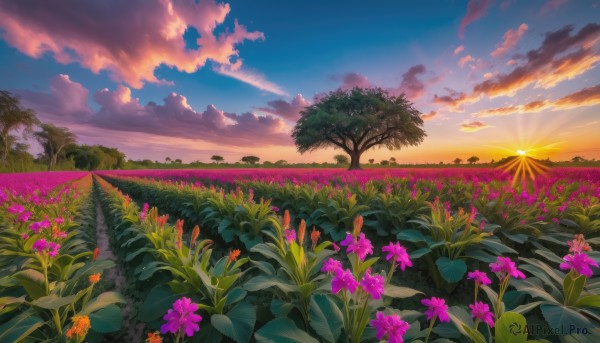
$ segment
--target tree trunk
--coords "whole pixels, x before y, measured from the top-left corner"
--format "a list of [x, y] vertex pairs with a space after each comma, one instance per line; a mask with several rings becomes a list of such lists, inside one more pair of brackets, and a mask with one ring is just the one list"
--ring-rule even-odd
[[3, 145], [2, 158], [1, 160], [3, 165], [8, 165], [8, 158], [7, 160], [9, 150], [8, 137], [8, 135], [4, 135], [3, 133], [2, 137], [3, 141]]
[[359, 152], [353, 151], [355, 152], [350, 153], [351, 161], [350, 166], [348, 170], [361, 170], [360, 163], [360, 158], [361, 154]]

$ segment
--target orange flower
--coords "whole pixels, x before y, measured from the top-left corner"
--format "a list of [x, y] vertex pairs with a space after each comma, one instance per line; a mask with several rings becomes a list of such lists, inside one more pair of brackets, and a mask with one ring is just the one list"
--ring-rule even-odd
[[298, 241], [301, 246], [304, 242], [305, 235], [306, 231], [306, 223], [303, 218], [301, 220], [298, 231]]
[[176, 226], [175, 227], [177, 234], [177, 241], [176, 243], [178, 248], [180, 249], [181, 247], [183, 231], [183, 227], [184, 221], [180, 219], [179, 218], [176, 222]]
[[195, 245], [197, 239], [200, 233], [200, 229], [198, 225], [195, 225], [195, 226], [192, 232], [190, 242], [190, 246], [192, 249]]
[[165, 225], [169, 217], [169, 216], [167, 213], [166, 215], [160, 216], [159, 219], [159, 226], [162, 228], [164, 228]]
[[148, 335], [146, 339], [146, 343], [161, 343], [163, 342], [161, 337], [158, 332], [157, 330], [156, 332], [152, 332], [148, 333]]
[[85, 337], [88, 331], [91, 327], [90, 321], [88, 315], [76, 315], [72, 317], [73, 324], [70, 329], [66, 333], [66, 338], [72, 338], [74, 335], [80, 338]]
[[95, 261], [97, 258], [99, 254], [99, 249], [100, 248], [96, 247], [93, 252], [93, 259], [91, 260]]
[[89, 280], [90, 284], [95, 284], [99, 282], [101, 274], [100, 273], [97, 273], [89, 275]]
[[290, 214], [288, 210], [285, 210], [282, 224], [284, 229], [287, 229], [289, 226], [291, 221]]
[[231, 251], [230, 251], [228, 260], [229, 262], [236, 261], [238, 257], [239, 257], [241, 253], [240, 249], [235, 249]]
[[314, 250], [318, 241], [320, 237], [321, 232], [316, 230], [314, 226], [313, 225], [313, 229], [311, 232], [310, 236], [312, 244], [312, 249]]

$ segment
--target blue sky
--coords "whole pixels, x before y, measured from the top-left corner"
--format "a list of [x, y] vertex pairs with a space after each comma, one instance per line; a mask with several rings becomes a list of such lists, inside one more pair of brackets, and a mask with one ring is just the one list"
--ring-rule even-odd
[[[0, 87], [20, 95], [24, 104], [36, 111], [41, 119], [69, 127], [78, 134], [81, 143], [117, 146], [131, 158], [163, 159], [165, 155], [186, 160], [207, 160], [214, 153], [223, 154], [230, 162], [251, 153], [270, 160], [307, 161], [331, 160], [333, 149], [299, 155], [288, 135], [303, 105], [313, 102], [316, 94], [354, 86], [380, 86], [395, 94], [404, 92], [425, 116], [428, 138], [420, 147], [399, 151], [373, 150], [364, 157], [379, 160], [393, 156], [404, 162], [450, 161], [475, 154], [485, 159], [500, 158], [519, 148], [536, 150], [540, 158], [567, 159], [575, 153], [589, 158], [600, 157], [600, 140], [595, 133], [600, 125], [599, 45], [600, 39], [600, 2], [555, 0], [521, 1], [423, 1], [410, 3], [397, 1], [232, 1], [227, 3], [208, 1], [134, 1], [82, 2], [63, 0], [52, 6], [31, 0], [16, 2], [1, 0], [0, 13]], [[544, 40], [554, 31], [556, 38]], [[536, 50], [540, 57], [526, 54]], [[538, 107], [524, 106], [538, 101]]]

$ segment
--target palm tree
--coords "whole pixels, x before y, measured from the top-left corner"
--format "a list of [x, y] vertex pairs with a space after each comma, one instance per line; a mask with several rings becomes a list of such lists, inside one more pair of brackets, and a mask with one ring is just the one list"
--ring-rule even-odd
[[25, 129], [24, 133], [30, 132], [34, 126], [39, 122], [33, 110], [21, 108], [17, 97], [6, 91], [0, 91], [0, 138], [2, 146], [2, 151], [1, 160], [3, 164], [7, 164], [7, 160], [11, 142], [10, 132], [21, 128]]

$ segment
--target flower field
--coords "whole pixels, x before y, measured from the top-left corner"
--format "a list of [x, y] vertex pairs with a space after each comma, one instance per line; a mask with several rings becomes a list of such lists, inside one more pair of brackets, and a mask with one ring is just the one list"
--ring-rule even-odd
[[[600, 169], [556, 168], [530, 182], [513, 184], [512, 176], [496, 169], [467, 169], [375, 169], [351, 172], [321, 169], [107, 171], [96, 173], [54, 173], [7, 175], [1, 176], [0, 287], [0, 342], [130, 342], [528, 342], [600, 342], [600, 253]], [[117, 263], [97, 249], [104, 234]], [[126, 277], [125, 287], [118, 287], [109, 275], [116, 269]], [[97, 216], [105, 218], [106, 228], [100, 231]]]

